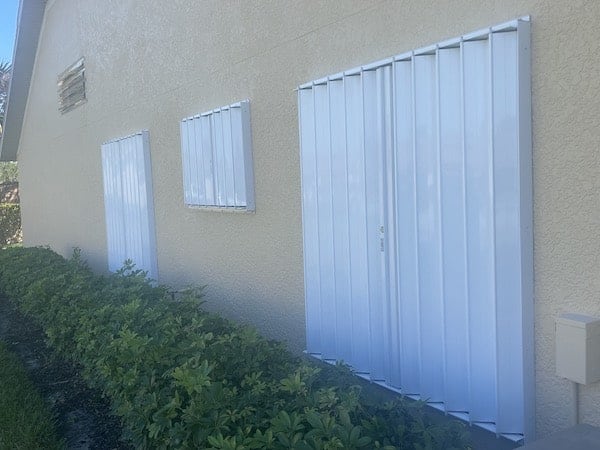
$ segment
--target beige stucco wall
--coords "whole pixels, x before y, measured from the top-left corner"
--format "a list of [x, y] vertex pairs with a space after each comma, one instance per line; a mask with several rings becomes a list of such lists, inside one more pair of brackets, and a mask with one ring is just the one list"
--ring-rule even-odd
[[[571, 394], [569, 383], [554, 376], [554, 321], [559, 313], [569, 311], [600, 316], [600, 93], [600, 2], [596, 0], [551, 1], [547, 0], [283, 1], [50, 0], [47, 5], [19, 152], [25, 244], [48, 244], [65, 255], [78, 245], [95, 268], [106, 268], [106, 254], [100, 143], [144, 128], [150, 130], [160, 280], [178, 286], [190, 283], [208, 284], [207, 304], [233, 318], [253, 323], [268, 335], [288, 340], [296, 351], [304, 346], [304, 321], [299, 153], [295, 86], [306, 81], [524, 15], [532, 16], [532, 62], [536, 372], [537, 426], [540, 435], [569, 426]], [[182, 117], [249, 97], [251, 102], [256, 202], [256, 214], [227, 214], [186, 209], [183, 205], [178, 122]], [[85, 55], [88, 103], [63, 117], [57, 111], [56, 76], [81, 56]], [[600, 383], [582, 389], [580, 407], [582, 421], [600, 426]]]

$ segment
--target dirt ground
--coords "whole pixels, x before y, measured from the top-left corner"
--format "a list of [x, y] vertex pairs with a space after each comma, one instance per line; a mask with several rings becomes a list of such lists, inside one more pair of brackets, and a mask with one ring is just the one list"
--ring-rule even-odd
[[43, 331], [13, 308], [11, 303], [0, 296], [0, 339], [6, 343], [9, 349], [19, 357], [29, 373], [31, 379], [48, 403], [57, 419], [58, 433], [65, 439], [67, 448], [71, 450], [95, 450], [130, 449], [131, 447], [119, 441], [121, 427], [118, 418], [110, 414], [109, 403], [101, 397], [100, 393], [87, 387], [72, 364], [57, 357], [47, 348]]

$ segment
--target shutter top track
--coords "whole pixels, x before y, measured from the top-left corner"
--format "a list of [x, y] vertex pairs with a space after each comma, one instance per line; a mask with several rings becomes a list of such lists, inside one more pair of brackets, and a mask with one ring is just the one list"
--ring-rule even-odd
[[408, 52], [403, 53], [367, 64], [314, 80], [300, 85], [297, 89], [311, 89], [313, 86], [326, 84], [330, 81], [340, 80], [348, 76], [358, 75], [363, 72], [377, 69], [377, 68], [392, 64], [397, 61], [410, 61], [414, 56], [435, 54], [438, 49], [455, 48], [460, 47], [461, 43], [466, 41], [487, 40], [490, 34], [517, 31], [520, 22], [530, 22], [530, 16], [523, 16], [523, 17], [496, 25], [491, 27], [484, 28], [458, 37], [442, 41], [436, 44], [430, 45]]

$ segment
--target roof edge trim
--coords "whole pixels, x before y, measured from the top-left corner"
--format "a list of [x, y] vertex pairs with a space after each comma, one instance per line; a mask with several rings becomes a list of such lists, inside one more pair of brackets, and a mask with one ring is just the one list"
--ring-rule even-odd
[[12, 161], [16, 160], [21, 134], [25, 111], [27, 103], [41, 28], [46, 4], [46, 0], [20, 0], [12, 65], [12, 73], [8, 93], [2, 137], [0, 141], [0, 161]]

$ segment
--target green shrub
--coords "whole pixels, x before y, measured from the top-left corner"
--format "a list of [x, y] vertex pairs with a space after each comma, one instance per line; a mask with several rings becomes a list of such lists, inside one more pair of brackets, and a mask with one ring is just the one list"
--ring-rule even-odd
[[9, 182], [16, 182], [18, 179], [18, 166], [17, 162], [13, 161], [8, 161], [6, 162], [0, 162], [0, 183]]
[[20, 205], [17, 203], [0, 203], [0, 246], [10, 245], [20, 241], [21, 220], [20, 209]]
[[378, 448], [393, 449], [441, 449], [466, 448], [465, 428], [461, 423], [433, 424], [424, 413], [420, 404], [401, 399], [385, 404], [372, 404], [363, 396], [355, 378], [345, 367], [319, 367], [287, 352], [282, 344], [264, 339], [252, 329], [235, 325], [201, 309], [201, 292], [191, 288], [180, 300], [172, 301], [166, 287], [149, 284], [143, 273], [128, 266], [111, 276], [95, 276], [76, 254], [68, 261], [46, 248], [9, 248], [0, 252], [0, 285], [20, 309], [44, 327], [50, 343], [57, 351], [81, 365], [84, 378], [108, 397], [124, 424], [125, 438], [137, 448], [290, 449]]
[[27, 376], [26, 371], [16, 356], [9, 352], [5, 345], [0, 341], [0, 449], [29, 450], [39, 449], [50, 450], [64, 448], [63, 443], [58, 439], [55, 427], [55, 421], [47, 406], [34, 386]]

